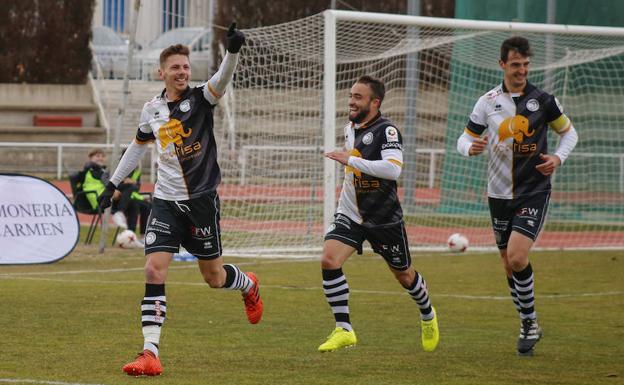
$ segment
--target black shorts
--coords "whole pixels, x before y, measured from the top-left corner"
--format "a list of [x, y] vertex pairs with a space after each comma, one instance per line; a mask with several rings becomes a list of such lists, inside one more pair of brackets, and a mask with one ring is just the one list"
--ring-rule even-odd
[[407, 236], [403, 222], [386, 227], [367, 228], [356, 223], [346, 216], [341, 214], [336, 214], [333, 222], [324, 238], [325, 240], [334, 239], [353, 247], [361, 254], [364, 240], [368, 240], [372, 247], [374, 252], [382, 256], [388, 265], [393, 269], [403, 271], [409, 268], [411, 264], [411, 256], [410, 256]]
[[195, 199], [179, 201], [171, 201], [154, 198], [145, 236], [145, 254], [162, 251], [178, 253], [180, 244], [190, 253], [200, 259], [214, 259], [222, 255], [220, 232], [220, 204], [218, 194], [214, 192], [208, 192]]
[[508, 241], [512, 231], [518, 232], [526, 236], [535, 241], [545, 221], [550, 197], [550, 192], [541, 192], [532, 195], [524, 196], [514, 199], [506, 199], [488, 198], [492, 224], [496, 242], [499, 249], [506, 249]]

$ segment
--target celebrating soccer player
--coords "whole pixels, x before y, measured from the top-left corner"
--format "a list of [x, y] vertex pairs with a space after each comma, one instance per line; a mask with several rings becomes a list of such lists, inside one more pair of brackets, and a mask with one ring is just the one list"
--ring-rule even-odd
[[[479, 98], [470, 116], [467, 126], [457, 142], [457, 149], [463, 156], [474, 156], [488, 150], [489, 157], [488, 172], [488, 200], [493, 230], [507, 276], [507, 280], [511, 295], [521, 320], [521, 327], [517, 345], [518, 355], [531, 355], [535, 345], [543, 335], [534, 306], [534, 277], [528, 254], [544, 223], [551, 191], [550, 176], [566, 159], [577, 143], [577, 133], [555, 97], [527, 81], [532, 52], [528, 40], [518, 36], [505, 40], [501, 45], [499, 65], [503, 71], [503, 82]], [[548, 154], [547, 141], [547, 126], [561, 136], [554, 154]]]
[[402, 216], [402, 210], [397, 193], [397, 181], [402, 171], [402, 137], [396, 125], [381, 115], [380, 109], [385, 93], [385, 87], [382, 81], [363, 75], [352, 86], [348, 102], [350, 123], [345, 126], [345, 150], [325, 153], [325, 156], [346, 166], [345, 177], [334, 221], [325, 237], [321, 262], [324, 293], [333, 313], [336, 323], [335, 328], [326, 341], [317, 348], [321, 352], [327, 352], [354, 345], [358, 342], [350, 321], [349, 298], [349, 286], [341, 267], [356, 250], [361, 253], [364, 240], [369, 240], [374, 252], [384, 258], [390, 270], [416, 303], [420, 310], [422, 344], [425, 351], [433, 351], [438, 344], [439, 336], [436, 313], [430, 302], [427, 286], [423, 277], [412, 268], [406, 232]]
[[210, 287], [242, 291], [248, 321], [253, 324], [260, 322], [263, 309], [257, 278], [252, 272], [244, 273], [234, 264], [223, 264], [220, 234], [220, 205], [217, 190], [221, 178], [213, 129], [213, 110], [232, 78], [245, 37], [232, 23], [227, 33], [227, 52], [218, 71], [207, 83], [191, 88], [188, 83], [191, 76], [188, 47], [180, 44], [170, 46], [161, 52], [159, 74], [166, 88], [143, 106], [136, 137], [126, 151], [100, 200], [101, 207], [110, 206], [110, 198], [122, 179], [134, 169], [147, 148], [146, 143], [154, 141], [158, 152], [158, 178], [155, 188], [153, 204], [145, 237], [146, 264], [145, 269], [145, 295], [140, 306], [144, 346], [136, 360], [125, 365], [122, 370], [130, 375], [158, 375], [163, 372], [158, 355], [161, 330], [167, 311], [165, 282], [169, 265], [181, 245], [198, 258], [199, 270]]

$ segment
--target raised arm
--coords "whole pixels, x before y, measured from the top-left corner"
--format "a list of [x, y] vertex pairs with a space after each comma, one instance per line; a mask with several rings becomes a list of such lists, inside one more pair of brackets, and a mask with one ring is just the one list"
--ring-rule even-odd
[[225, 92], [227, 86], [233, 78], [233, 75], [236, 68], [240, 49], [245, 42], [245, 38], [244, 34], [236, 29], [236, 23], [232, 23], [226, 35], [227, 47], [226, 55], [221, 63], [218, 71], [213, 75], [204, 88], [204, 97], [212, 104], [216, 104]]

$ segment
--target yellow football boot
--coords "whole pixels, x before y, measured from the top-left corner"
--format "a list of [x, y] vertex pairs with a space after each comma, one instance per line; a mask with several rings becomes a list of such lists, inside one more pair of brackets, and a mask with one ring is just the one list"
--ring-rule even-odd
[[328, 337], [326, 342], [322, 344], [318, 347], [318, 352], [329, 352], [334, 351], [341, 348], [353, 346], [357, 344], [357, 339], [354, 331], [348, 331], [340, 327], [336, 327]]
[[421, 320], [421, 335], [422, 345], [425, 352], [430, 352], [435, 350], [439, 342], [439, 330], [438, 326], [437, 315], [434, 307], [432, 307], [433, 318], [430, 320]]

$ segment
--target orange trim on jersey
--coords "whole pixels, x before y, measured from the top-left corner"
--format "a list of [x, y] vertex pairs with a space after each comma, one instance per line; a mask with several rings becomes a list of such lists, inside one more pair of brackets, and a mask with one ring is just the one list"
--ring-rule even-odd
[[402, 163], [400, 161], [393, 159], [388, 159], [388, 161], [399, 166], [400, 167], [402, 167]]
[[207, 86], [209, 91], [214, 97], [218, 99], [219, 98], [223, 95], [221, 95], [218, 93], [213, 88], [210, 84], [211, 83], [206, 83]]
[[471, 131], [466, 127], [464, 131], [466, 133], [471, 136], [476, 138], [480, 138], [480, 135], [475, 133]]
[[142, 145], [151, 143], [155, 141], [155, 139], [141, 140], [140, 140], [136, 138], [134, 139], [136, 143]]

